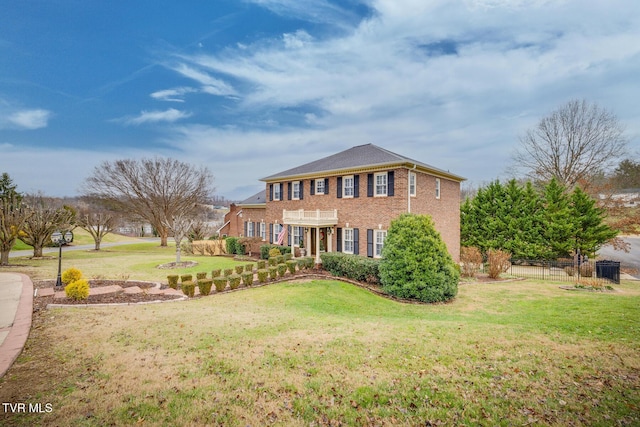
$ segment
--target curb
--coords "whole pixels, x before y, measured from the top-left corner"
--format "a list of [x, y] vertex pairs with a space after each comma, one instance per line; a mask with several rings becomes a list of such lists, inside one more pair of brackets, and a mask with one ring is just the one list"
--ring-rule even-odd
[[0, 377], [3, 377], [13, 363], [21, 353], [29, 335], [32, 323], [33, 301], [33, 283], [29, 277], [21, 273], [12, 273], [20, 276], [22, 283], [22, 290], [15, 316], [14, 321], [6, 338], [0, 347]]

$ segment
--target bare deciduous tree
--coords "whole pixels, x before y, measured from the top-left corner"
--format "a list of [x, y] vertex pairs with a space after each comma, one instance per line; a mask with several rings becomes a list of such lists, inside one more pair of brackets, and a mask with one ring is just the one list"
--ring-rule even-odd
[[588, 186], [593, 176], [612, 166], [618, 158], [624, 154], [627, 142], [623, 134], [623, 127], [614, 114], [586, 101], [572, 100], [542, 119], [535, 128], [528, 130], [524, 136], [520, 138], [521, 147], [513, 156], [516, 169], [524, 170], [528, 177], [536, 181], [548, 182], [554, 177], [567, 188], [572, 188], [577, 184]]
[[103, 210], [87, 209], [82, 209], [77, 216], [77, 224], [91, 235], [94, 240], [94, 249], [99, 252], [102, 239], [106, 235], [113, 232], [118, 223], [118, 217], [115, 213]]
[[16, 187], [7, 173], [3, 173], [0, 183], [0, 265], [8, 265], [9, 254], [16, 241], [20, 234], [25, 222], [29, 216], [29, 212], [22, 206], [22, 195], [16, 191]]
[[190, 230], [193, 224], [193, 219], [182, 213], [178, 213], [168, 221], [167, 220], [165, 224], [166, 228], [170, 230], [174, 238], [176, 245], [176, 264], [181, 262], [181, 244], [182, 240], [186, 237]]
[[59, 230], [67, 231], [74, 228], [74, 213], [72, 209], [62, 206], [52, 198], [45, 197], [41, 194], [27, 195], [23, 201], [25, 208], [29, 213], [19, 237], [23, 242], [33, 247], [33, 257], [42, 257], [43, 248], [46, 244], [51, 242], [51, 237], [53, 233]]
[[210, 196], [213, 177], [206, 167], [198, 168], [175, 159], [156, 158], [152, 159], [106, 161], [95, 168], [93, 175], [88, 178], [82, 191], [85, 196], [98, 201], [107, 208], [139, 217], [150, 223], [157, 231], [160, 236], [162, 246], [166, 246], [169, 229], [168, 225], [177, 214], [188, 215]]

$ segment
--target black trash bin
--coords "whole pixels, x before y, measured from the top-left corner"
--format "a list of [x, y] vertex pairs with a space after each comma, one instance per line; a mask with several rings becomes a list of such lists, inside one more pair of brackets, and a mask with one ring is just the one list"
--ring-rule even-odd
[[596, 277], [601, 278], [607, 279], [617, 284], [621, 283], [620, 282], [620, 262], [607, 260], [603, 260], [599, 261], [596, 261]]

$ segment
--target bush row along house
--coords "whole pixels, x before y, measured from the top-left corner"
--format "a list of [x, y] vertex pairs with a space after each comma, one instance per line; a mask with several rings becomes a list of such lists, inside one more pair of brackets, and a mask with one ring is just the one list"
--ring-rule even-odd
[[236, 205], [232, 205], [219, 232], [224, 235], [242, 237], [258, 237], [267, 243], [280, 243], [301, 248], [303, 252], [316, 258], [316, 262], [320, 263], [320, 253], [324, 251], [356, 254], [379, 258], [391, 220], [406, 212], [430, 215], [454, 260], [459, 261], [460, 241], [460, 184], [464, 178], [371, 144], [354, 147], [344, 151], [261, 179], [265, 184], [265, 189]]

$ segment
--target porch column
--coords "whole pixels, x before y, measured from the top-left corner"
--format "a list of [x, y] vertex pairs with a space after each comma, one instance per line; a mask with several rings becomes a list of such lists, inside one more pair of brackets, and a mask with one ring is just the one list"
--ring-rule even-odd
[[329, 231], [332, 231], [332, 228], [328, 227], [327, 228], [327, 233], [326, 231], [327, 241], [327, 251], [328, 253], [332, 252], [332, 238], [333, 234]]
[[306, 229], [304, 247], [305, 245], [305, 251], [307, 252], [306, 256], [311, 256], [312, 248], [311, 249], [312, 236], [312, 232], [310, 227], [305, 227]]
[[315, 227], [316, 237], [316, 261], [315, 259], [316, 264], [320, 264], [321, 263], [320, 254], [320, 229], [319, 227]]

